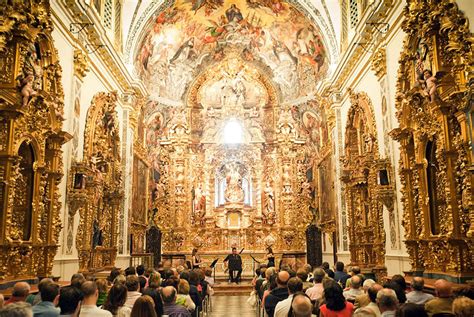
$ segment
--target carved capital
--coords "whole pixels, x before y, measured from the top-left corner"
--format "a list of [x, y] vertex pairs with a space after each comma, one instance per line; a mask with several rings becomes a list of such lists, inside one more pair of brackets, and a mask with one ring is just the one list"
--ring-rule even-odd
[[385, 47], [381, 47], [374, 53], [372, 61], [371, 68], [375, 73], [379, 80], [384, 76], [385, 76], [387, 71], [386, 60], [386, 51]]
[[76, 49], [74, 52], [74, 73], [78, 78], [82, 80], [86, 75], [89, 70], [89, 60], [87, 54], [86, 54], [80, 49]]

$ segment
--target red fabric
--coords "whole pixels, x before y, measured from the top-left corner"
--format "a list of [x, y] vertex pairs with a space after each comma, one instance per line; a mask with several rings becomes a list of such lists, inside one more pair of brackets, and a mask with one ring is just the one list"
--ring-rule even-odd
[[321, 316], [324, 317], [351, 317], [354, 309], [354, 305], [350, 302], [346, 302], [346, 306], [343, 310], [339, 311], [334, 311], [327, 308], [325, 304], [320, 307]]

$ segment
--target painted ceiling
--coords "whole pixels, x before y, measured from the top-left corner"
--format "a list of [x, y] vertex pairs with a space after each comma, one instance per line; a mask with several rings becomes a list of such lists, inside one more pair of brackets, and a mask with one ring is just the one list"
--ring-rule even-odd
[[[187, 91], [197, 76], [211, 66], [224, 61], [230, 54], [234, 55], [268, 75], [278, 90], [280, 101], [288, 102], [313, 93], [318, 83], [328, 75], [329, 59], [326, 40], [321, 29], [292, 4], [278, 0], [178, 0], [166, 6], [162, 5], [148, 20], [147, 26], [142, 29], [133, 56], [134, 69], [145, 84], [150, 94], [150, 99], [165, 104], [175, 105], [184, 104]], [[217, 81], [202, 94], [211, 101], [212, 94], [224, 88]], [[258, 99], [260, 89], [256, 86], [254, 94]], [[236, 76], [243, 75], [237, 72]]]

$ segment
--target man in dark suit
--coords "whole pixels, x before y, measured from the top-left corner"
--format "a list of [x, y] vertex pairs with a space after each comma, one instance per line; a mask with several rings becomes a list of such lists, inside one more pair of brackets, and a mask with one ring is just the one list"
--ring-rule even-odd
[[232, 249], [232, 254], [230, 254], [224, 259], [224, 263], [228, 262], [229, 278], [231, 283], [234, 282], [239, 283], [242, 271], [242, 260], [239, 254], [237, 254], [237, 250], [234, 246]]

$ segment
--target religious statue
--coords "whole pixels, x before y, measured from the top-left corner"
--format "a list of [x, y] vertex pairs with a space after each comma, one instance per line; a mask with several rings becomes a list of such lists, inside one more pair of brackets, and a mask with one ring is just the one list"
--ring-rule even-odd
[[205, 215], [206, 201], [206, 197], [201, 187], [201, 185], [199, 185], [194, 189], [193, 210], [195, 221], [196, 222], [202, 222]]
[[235, 162], [233, 162], [226, 165], [226, 182], [225, 197], [226, 201], [233, 202], [242, 202], [244, 197], [244, 193], [242, 187], [242, 178], [239, 169], [239, 165]]
[[270, 225], [274, 224], [275, 222], [276, 215], [275, 210], [275, 203], [273, 190], [270, 184], [270, 182], [267, 182], [264, 190], [265, 198], [265, 202], [263, 210], [263, 214], [266, 220], [266, 223]]

